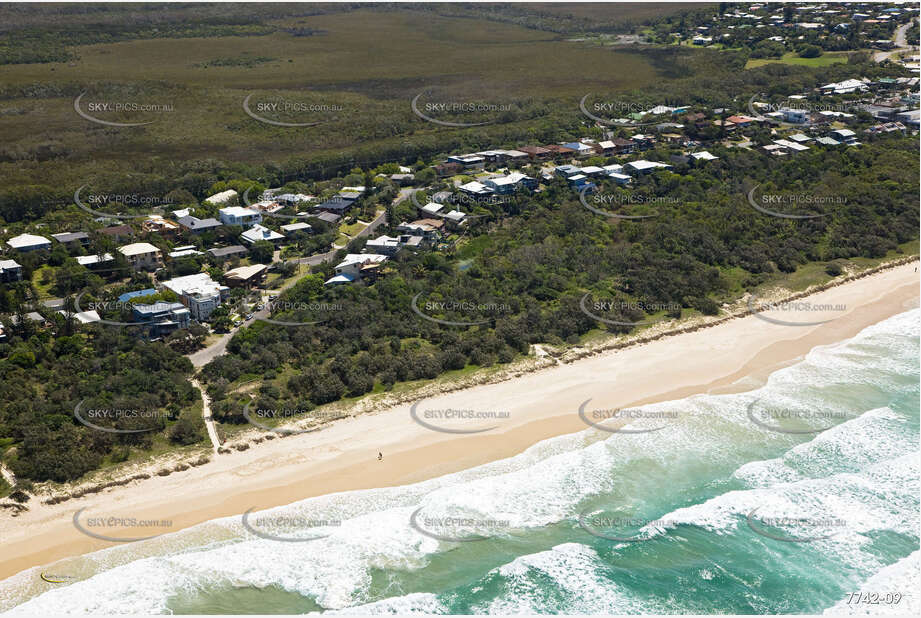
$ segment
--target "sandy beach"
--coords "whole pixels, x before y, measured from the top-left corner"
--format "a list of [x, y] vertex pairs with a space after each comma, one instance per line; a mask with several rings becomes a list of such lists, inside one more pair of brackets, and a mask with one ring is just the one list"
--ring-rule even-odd
[[[731, 320], [721, 324], [539, 370], [511, 380], [449, 393], [425, 401], [338, 421], [320, 431], [268, 441], [246, 451], [217, 457], [210, 464], [49, 506], [32, 499], [29, 510], [15, 518], [2, 513], [1, 579], [23, 570], [114, 545], [81, 533], [73, 524], [74, 512], [85, 508], [84, 516], [115, 517], [170, 521], [168, 529], [137, 527], [130, 532], [133, 537], [174, 531], [211, 519], [284, 504], [314, 496], [344, 491], [408, 484], [514, 455], [541, 440], [587, 428], [577, 411], [589, 399], [589, 408], [622, 408], [694, 395], [754, 387], [771, 372], [800, 358], [814, 347], [848, 339], [866, 327], [919, 305], [919, 276], [916, 261], [815, 293], [796, 306]], [[459, 416], [457, 411], [500, 412], [496, 418], [439, 420], [445, 412]], [[414, 420], [411, 412], [427, 424], [466, 433], [446, 433], [427, 428]]]

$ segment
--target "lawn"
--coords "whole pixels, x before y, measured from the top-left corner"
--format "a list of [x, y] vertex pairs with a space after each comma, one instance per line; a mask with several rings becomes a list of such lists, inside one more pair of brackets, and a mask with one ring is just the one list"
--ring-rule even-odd
[[754, 68], [768, 64], [775, 63], [812, 67], [822, 67], [838, 63], [847, 63], [849, 52], [825, 52], [820, 56], [816, 58], [801, 58], [794, 52], [787, 52], [780, 58], [749, 59], [746, 64], [745, 69]]

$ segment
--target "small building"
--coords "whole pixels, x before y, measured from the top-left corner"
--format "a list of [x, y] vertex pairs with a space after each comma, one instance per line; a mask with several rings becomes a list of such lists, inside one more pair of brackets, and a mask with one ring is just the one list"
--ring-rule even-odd
[[215, 230], [223, 225], [221, 222], [213, 218], [199, 219], [196, 217], [189, 215], [178, 218], [178, 224], [184, 229], [190, 233], [196, 234], [211, 230]]
[[582, 173], [582, 169], [574, 165], [567, 164], [565, 165], [558, 166], [553, 170], [556, 175], [568, 180]]
[[494, 189], [484, 184], [477, 181], [472, 181], [460, 186], [459, 189], [462, 193], [474, 198], [482, 198], [490, 196], [494, 193]]
[[202, 255], [202, 252], [197, 250], [194, 245], [188, 245], [184, 246], [176, 247], [167, 255], [172, 259], [187, 257], [198, 255]]
[[141, 222], [141, 227], [143, 232], [151, 233], [155, 233], [163, 235], [170, 235], [179, 231], [179, 225], [158, 215], [149, 215], [147, 219]]
[[268, 268], [265, 264], [255, 264], [248, 266], [242, 266], [228, 271], [223, 275], [226, 284], [230, 287], [249, 287], [262, 285], [265, 281]]
[[341, 263], [336, 265], [334, 269], [335, 275], [325, 282], [325, 285], [334, 285], [350, 283], [363, 278], [376, 276], [381, 265], [389, 259], [386, 255], [376, 254], [347, 254]]
[[539, 146], [524, 146], [517, 149], [521, 152], [525, 153], [530, 159], [544, 160], [552, 156], [552, 152], [546, 148]]
[[513, 193], [520, 188], [523, 188], [533, 192], [538, 186], [538, 180], [521, 173], [514, 172], [505, 176], [502, 176], [485, 180], [483, 184], [497, 194], [508, 194]]
[[99, 231], [100, 233], [110, 237], [117, 243], [134, 237], [135, 233], [132, 227], [126, 224], [118, 225], [104, 228]]
[[444, 221], [437, 219], [420, 219], [409, 223], [403, 223], [396, 227], [398, 232], [415, 236], [421, 236], [427, 243], [436, 243], [442, 236], [442, 230], [444, 226]]
[[22, 266], [12, 259], [4, 259], [0, 261], [0, 283], [8, 283], [22, 280]]
[[51, 245], [51, 241], [44, 237], [31, 234], [25, 233], [7, 240], [7, 245], [14, 250], [22, 252], [27, 252], [50, 249]]
[[696, 160], [705, 161], [717, 160], [719, 158], [706, 151], [700, 151], [702, 152], [691, 153], [690, 157]]
[[75, 259], [79, 265], [89, 268], [92, 268], [98, 265], [114, 261], [114, 257], [109, 253], [108, 253], [94, 255], [80, 256], [75, 257]]
[[284, 239], [284, 235], [269, 229], [261, 225], [257, 224], [252, 227], [241, 234], [241, 240], [246, 243], [251, 244], [260, 241], [267, 241], [274, 244]]
[[333, 213], [341, 216], [349, 211], [358, 199], [357, 195], [338, 194], [316, 206], [317, 210]]
[[62, 315], [66, 318], [72, 318], [81, 324], [100, 322], [101, 318], [96, 310], [92, 310], [72, 313], [64, 310], [60, 310], [56, 312]]
[[658, 169], [667, 169], [673, 166], [664, 163], [644, 160], [639, 160], [637, 161], [630, 162], [625, 165], [625, 171], [632, 175], [641, 175], [649, 173]]
[[137, 270], [145, 270], [154, 269], [162, 266], [163, 264], [161, 251], [155, 246], [146, 242], [139, 242], [119, 247], [118, 251], [125, 256], [130, 265]]
[[447, 177], [456, 175], [462, 173], [464, 169], [463, 165], [453, 162], [445, 162], [447, 163], [436, 164], [433, 168], [439, 177]]
[[593, 147], [581, 142], [572, 142], [563, 144], [564, 147], [573, 151], [574, 155], [578, 158], [585, 158], [595, 154], [595, 150]]
[[784, 139], [774, 140], [774, 144], [781, 146], [795, 153], [802, 152], [810, 149], [808, 146]]
[[138, 290], [121, 294], [118, 298], [118, 302], [123, 305], [136, 298], [151, 296], [158, 294], [157, 290], [153, 288], [148, 288], [146, 289]]
[[280, 226], [280, 229], [284, 232], [288, 234], [303, 233], [310, 233], [313, 227], [306, 223], [302, 222], [298, 222], [294, 223]]
[[474, 154], [465, 154], [463, 155], [456, 155], [448, 157], [447, 162], [450, 163], [455, 163], [460, 165], [465, 169], [479, 169], [484, 167], [486, 161], [485, 157]]
[[262, 219], [262, 214], [258, 211], [252, 209], [236, 206], [219, 209], [219, 215], [220, 221], [225, 225], [237, 225], [247, 227], [261, 223]]
[[72, 247], [80, 245], [81, 246], [86, 246], [91, 242], [88, 234], [84, 232], [66, 232], [64, 233], [52, 234], [51, 237], [62, 245], [67, 245]]
[[234, 245], [226, 247], [209, 249], [207, 252], [215, 259], [221, 261], [229, 259], [233, 257], [240, 257], [244, 256], [248, 253], [248, 249], [241, 245]]
[[857, 136], [855, 132], [849, 129], [840, 129], [829, 132], [829, 136], [844, 144], [852, 144], [857, 141]]
[[330, 225], [336, 225], [340, 220], [342, 216], [329, 212], [321, 212], [317, 214], [308, 215]]

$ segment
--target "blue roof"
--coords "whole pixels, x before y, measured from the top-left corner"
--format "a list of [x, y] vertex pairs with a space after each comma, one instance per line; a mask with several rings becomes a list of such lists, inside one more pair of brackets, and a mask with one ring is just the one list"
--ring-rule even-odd
[[118, 302], [124, 303], [131, 299], [139, 297], [153, 295], [157, 293], [157, 290], [153, 288], [148, 289], [130, 292], [123, 294], [118, 297]]

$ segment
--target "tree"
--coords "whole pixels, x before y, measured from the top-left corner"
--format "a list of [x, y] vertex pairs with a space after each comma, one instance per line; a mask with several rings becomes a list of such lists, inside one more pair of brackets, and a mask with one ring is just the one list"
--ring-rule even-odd
[[250, 255], [252, 261], [267, 265], [273, 261], [274, 251], [274, 246], [270, 241], [260, 240], [262, 241], [257, 241], [251, 246]]

